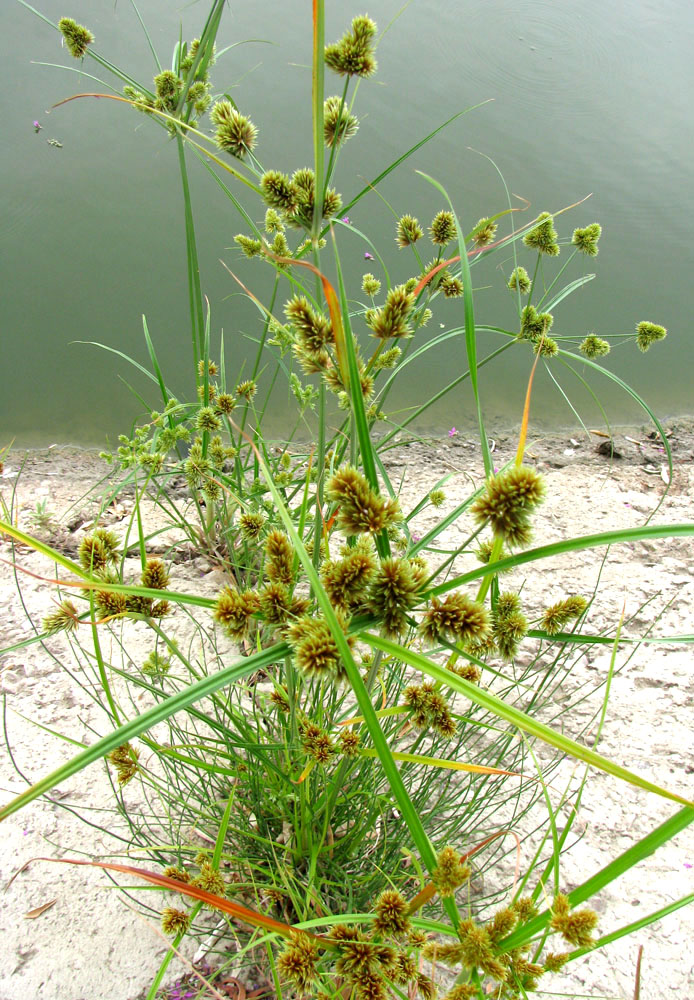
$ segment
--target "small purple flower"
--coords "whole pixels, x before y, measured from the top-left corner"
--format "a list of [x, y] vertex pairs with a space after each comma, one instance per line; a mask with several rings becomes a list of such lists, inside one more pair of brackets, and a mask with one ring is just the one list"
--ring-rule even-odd
[[694, 866], [690, 863], [685, 862], [684, 865], [685, 868], [690, 869]]
[[365, 252], [364, 255], [364, 259], [367, 260], [373, 260], [375, 259], [373, 255], [369, 252]]
[[347, 225], [351, 225], [351, 220], [346, 214], [342, 219], [341, 221]]
[[448, 431], [448, 435], [450, 439], [451, 438], [455, 437], [458, 433], [457, 428], [453, 427]]
[[37, 133], [43, 128], [40, 124], [36, 119], [33, 123], [33, 126], [36, 133]]
[[413, 533], [411, 533], [411, 540], [416, 543], [420, 541], [421, 540], [421, 536], [417, 534]]

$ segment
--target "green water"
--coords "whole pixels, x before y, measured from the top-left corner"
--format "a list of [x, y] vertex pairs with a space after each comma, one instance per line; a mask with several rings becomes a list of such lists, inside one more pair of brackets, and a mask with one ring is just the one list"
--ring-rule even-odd
[[[571, 278], [595, 269], [597, 278], [556, 309], [554, 332], [570, 335], [629, 333], [644, 318], [668, 326], [669, 338], [642, 357], [631, 342], [613, 351], [608, 362], [664, 416], [694, 411], [690, 354], [692, 249], [687, 233], [692, 206], [691, 97], [694, 78], [694, 7], [686, 0], [606, 4], [601, 0], [481, 0], [467, 3], [414, 1], [388, 31], [379, 48], [377, 76], [361, 84], [357, 101], [361, 132], [345, 146], [336, 183], [346, 200], [399, 154], [456, 111], [491, 98], [491, 102], [463, 117], [405, 164], [381, 189], [398, 214], [413, 213], [426, 225], [443, 202], [414, 170], [430, 172], [447, 187], [466, 226], [506, 206], [503, 182], [482, 152], [494, 160], [512, 192], [531, 202], [530, 216], [593, 196], [560, 220], [560, 236], [598, 219], [605, 229], [596, 261], [581, 257], [569, 271]], [[127, 428], [144, 406], [128, 392], [126, 381], [152, 405], [156, 389], [122, 360], [79, 341], [98, 341], [148, 363], [141, 330], [145, 313], [169, 386], [182, 397], [190, 393], [190, 346], [180, 185], [174, 145], [152, 123], [116, 102], [79, 100], [48, 113], [51, 104], [74, 93], [105, 89], [90, 79], [35, 63], [47, 62], [80, 68], [60, 45], [60, 35], [13, 0], [2, 0], [0, 19], [4, 73], [0, 252], [2, 256], [0, 446], [13, 438], [23, 445], [68, 442], [100, 445]], [[214, 88], [228, 91], [259, 128], [258, 154], [264, 165], [290, 171], [310, 161], [310, 2], [267, 0], [261, 4], [231, 4], [224, 18], [219, 47], [247, 38], [268, 40], [235, 47], [213, 70]], [[269, 284], [262, 264], [240, 260], [232, 237], [244, 227], [199, 163], [191, 162], [192, 192], [198, 225], [203, 289], [211, 304], [213, 344], [223, 329], [228, 377], [234, 380], [259, 333], [258, 317], [220, 263], [220, 257], [262, 298]], [[93, 29], [97, 51], [145, 82], [155, 73], [146, 40], [128, 0], [37, 0], [37, 5], [53, 23], [66, 13]], [[530, 364], [529, 350], [519, 347], [482, 374], [481, 387], [490, 425], [518, 421]], [[142, 0], [138, 5], [163, 65], [168, 66], [181, 21], [184, 39], [198, 34], [208, 9], [206, 2], [176, 6], [164, 0]], [[389, 399], [389, 410], [414, 406], [465, 367], [462, 340], [429, 353]], [[503, 287], [511, 256], [499, 253], [475, 273], [477, 321], [515, 328], [512, 300]], [[396, 282], [412, 274], [412, 264], [395, 247], [392, 215], [377, 195], [370, 195], [349, 216], [380, 245]], [[532, 419], [544, 426], [575, 424], [577, 419], [545, 372], [539, 374]], [[457, 390], [419, 425], [428, 430], [469, 425], [470, 396]], [[634, 403], [601, 378], [592, 382], [615, 422], [639, 419]], [[355, 297], [364, 268], [362, 243], [342, 228], [338, 244]], [[572, 373], [555, 363], [550, 369], [588, 422], [597, 419], [595, 406]], [[445, 300], [423, 338], [462, 323], [462, 304]], [[328, 41], [339, 37], [355, 9], [328, 2]], [[400, 2], [373, 0], [367, 10], [383, 29], [398, 12]], [[270, 430], [286, 430], [287, 397], [280, 391], [270, 401]], [[482, 335], [478, 349], [484, 354], [500, 342]], [[328, 73], [325, 94], [339, 92], [340, 82]], [[89, 59], [85, 71], [103, 75]]]

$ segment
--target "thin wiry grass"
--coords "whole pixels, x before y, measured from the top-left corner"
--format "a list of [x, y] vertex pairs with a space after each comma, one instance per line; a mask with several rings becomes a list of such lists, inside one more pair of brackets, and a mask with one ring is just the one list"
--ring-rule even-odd
[[[236, 961], [263, 960], [279, 997], [306, 991], [279, 958], [267, 916], [279, 934], [354, 923], [374, 947], [387, 939], [405, 958], [419, 958], [422, 942], [373, 931], [376, 904], [384, 889], [397, 890], [411, 903], [413, 926], [457, 941], [471, 919], [485, 935], [505, 902], [524, 893], [539, 902], [545, 884], [562, 891], [562, 853], [569, 848], [588, 769], [554, 793], [565, 752], [656, 794], [686, 802], [584, 746], [602, 728], [610, 678], [631, 659], [659, 618], [638, 632], [643, 605], [623, 622], [590, 628], [583, 612], [554, 636], [542, 630], [542, 607], [533, 607], [522, 645], [510, 660], [442, 634], [422, 653], [417, 625], [434, 600], [474, 584], [492, 615], [498, 608], [504, 572], [524, 566], [530, 575], [553, 556], [651, 538], [690, 537], [692, 524], [611, 530], [501, 555], [502, 532], [469, 516], [494, 477], [479, 372], [507, 350], [543, 352], [550, 330], [527, 334], [520, 288], [515, 291], [519, 331], [477, 323], [473, 274], [482, 261], [502, 252], [532, 271], [527, 303], [549, 312], [595, 275], [564, 279], [578, 250], [558, 269], [520, 247], [541, 219], [519, 224], [513, 204], [489, 217], [489, 225], [512, 223], [508, 232], [481, 246], [481, 223], [469, 229], [437, 179], [421, 175], [440, 195], [453, 227], [448, 246], [437, 245], [432, 265], [416, 244], [403, 272], [392, 274], [376, 240], [340, 216], [371, 196], [390, 173], [472, 107], [434, 128], [325, 220], [320, 209], [341, 176], [340, 142], [324, 153], [324, 3], [314, 2], [311, 169], [280, 204], [250, 139], [229, 164], [194, 118], [187, 93], [207, 93], [224, 3], [214, 0], [197, 44], [177, 40], [172, 61], [177, 99], [166, 104], [164, 82], [141, 86], [87, 46], [85, 54], [136, 92], [125, 99], [170, 133], [176, 146], [182, 185], [194, 398], [178, 401], [167, 384], [146, 319], [142, 325], [151, 371], [109, 345], [100, 345], [146, 376], [158, 394], [157, 411], [138, 393], [145, 415], [110, 458], [121, 472], [102, 494], [101, 513], [126, 488], [135, 495], [111, 578], [28, 536], [16, 526], [14, 494], [0, 528], [54, 561], [63, 578], [72, 572], [82, 590], [56, 583], [56, 598], [76, 601], [80, 623], [61, 647], [31, 615], [15, 568], [18, 597], [40, 648], [103, 713], [106, 735], [93, 726], [93, 744], [3, 808], [7, 816], [83, 768], [138, 739], [139, 758], [122, 784], [107, 765], [115, 812], [129, 831], [118, 857], [178, 866], [199, 879], [207, 867], [234, 876], [224, 891], [246, 906], [248, 934], [224, 912], [212, 951], [221, 961], [229, 939], [236, 940]], [[267, 306], [227, 267], [259, 314], [253, 361], [232, 374], [221, 334], [213, 357], [212, 313], [203, 296], [188, 167], [192, 153], [249, 234], [240, 235], [275, 276]], [[390, 478], [384, 457], [411, 424], [467, 380], [472, 387], [485, 475], [415, 542], [410, 523], [429, 506], [429, 494], [407, 501], [407, 476]], [[369, 581], [348, 606], [339, 607], [328, 583], [330, 560], [348, 559], [370, 536], [362, 525], [358, 542], [339, 533], [350, 493], [335, 501], [327, 485], [338, 470], [373, 512], [400, 502], [402, 517], [379, 521], [368, 541], [374, 574], [393, 564], [420, 575], [393, 626]], [[527, 912], [477, 960], [461, 959], [457, 979], [482, 997], [493, 980], [499, 996], [528, 995], [543, 970], [523, 971], [514, 948], [527, 944], [541, 964], [552, 914]], [[223, 633], [220, 595], [139, 584], [137, 576], [155, 553], [174, 566], [193, 552], [220, 570], [232, 597], [251, 592], [247, 624]], [[341, 268], [342, 228], [363, 242], [390, 298], [397, 294], [411, 328], [385, 329], [386, 306], [365, 305]], [[466, 358], [452, 381], [429, 390], [404, 415], [383, 413], [396, 380], [444, 344]], [[694, 820], [694, 807], [685, 808], [569, 895], [577, 906]], [[565, 337], [545, 362], [560, 392], [581, 420], [553, 367], [558, 361], [593, 394], [584, 372], [598, 371], [635, 399], [661, 435], [672, 473], [671, 450], [657, 417], [641, 397], [597, 362], [564, 349]], [[288, 624], [298, 622], [309, 632], [322, 620], [344, 677], [306, 667]], [[406, 692], [429, 678], [451, 716], [449, 731], [418, 725]], [[311, 974], [330, 998], [363, 986], [358, 976], [333, 968], [335, 941], [325, 937]], [[470, 854], [471, 875], [455, 893], [438, 895], [443, 847]], [[424, 309], [438, 309], [446, 292], [463, 297], [459, 325], [439, 335], [426, 334]], [[607, 681], [575, 683], [577, 668], [594, 644], [612, 645]], [[279, 393], [295, 408], [281, 442], [269, 441], [262, 426]], [[321, 348], [307, 346], [285, 310], [298, 297], [305, 298]], [[264, 545], [269, 531], [285, 533], [293, 551], [273, 598], [279, 572]], [[173, 936], [208, 937], [211, 919], [198, 894], [188, 910], [191, 925]], [[352, 41], [340, 98], [340, 113], [358, 112]], [[389, 995], [404, 996], [387, 962], [373, 974]], [[97, 615], [105, 590], [127, 610], [106, 621]], [[260, 195], [268, 195], [251, 213], [234, 192], [234, 183]], [[502, 347], [478, 358], [480, 333], [503, 337]], [[341, 754], [341, 736], [348, 728], [361, 738], [354, 755]], [[460, 677], [451, 668], [461, 661], [481, 671], [479, 684]], [[482, 765], [512, 773], [501, 776], [433, 766]], [[482, 539], [491, 543], [490, 561], [480, 565], [472, 550]], [[154, 1000], [173, 955], [168, 952], [147, 998]], [[172, 619], [152, 613], [157, 597], [176, 606]], [[599, 600], [601, 559], [596, 553], [597, 582], [585, 608]], [[321, 732], [323, 757], [306, 735], [312, 725]], [[640, 928], [682, 904], [681, 900], [635, 924]], [[152, 916], [159, 910], [139, 894], [130, 898]], [[275, 618], [271, 600], [296, 602]], [[386, 333], [375, 349], [364, 326]], [[389, 368], [380, 363], [394, 346], [402, 349]], [[144, 509], [160, 523], [145, 532]], [[269, 206], [277, 221], [257, 221]], [[298, 224], [291, 197], [304, 206]], [[95, 813], [84, 820], [103, 830]], [[369, 310], [383, 310], [380, 327]]]

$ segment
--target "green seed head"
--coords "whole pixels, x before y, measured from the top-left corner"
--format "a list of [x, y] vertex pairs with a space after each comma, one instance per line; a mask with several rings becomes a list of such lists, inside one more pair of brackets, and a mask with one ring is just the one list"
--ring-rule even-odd
[[437, 213], [430, 225], [430, 238], [435, 245], [444, 246], [456, 238], [457, 233], [454, 216], [451, 212], [443, 210]]
[[72, 56], [79, 59], [83, 58], [87, 51], [88, 45], [94, 42], [94, 36], [91, 31], [84, 26], [80, 25], [71, 18], [63, 17], [58, 21], [58, 27], [69, 50]]
[[652, 344], [665, 338], [667, 334], [667, 330], [663, 327], [648, 321], [642, 321], [637, 326], [637, 335], [636, 339], [639, 350], [643, 353], [647, 352]]
[[517, 266], [511, 274], [508, 283], [508, 289], [513, 290], [517, 289], [523, 294], [527, 294], [531, 285], [531, 281], [527, 270], [521, 266]]
[[579, 349], [588, 359], [593, 359], [607, 355], [610, 351], [610, 346], [608, 342], [594, 334], [590, 334], [581, 343]]
[[583, 229], [575, 228], [572, 238], [572, 243], [580, 252], [593, 257], [598, 254], [598, 243], [602, 230], [600, 224], [594, 223]]
[[548, 256], [555, 256], [559, 254], [560, 250], [557, 240], [558, 236], [553, 224], [553, 218], [550, 213], [544, 212], [538, 216], [538, 225], [526, 234], [523, 239], [524, 244], [528, 247]]
[[219, 148], [240, 159], [253, 150], [257, 137], [257, 129], [250, 119], [240, 114], [229, 101], [223, 100], [214, 105], [210, 114], [210, 118], [213, 124], [216, 125], [215, 140]]

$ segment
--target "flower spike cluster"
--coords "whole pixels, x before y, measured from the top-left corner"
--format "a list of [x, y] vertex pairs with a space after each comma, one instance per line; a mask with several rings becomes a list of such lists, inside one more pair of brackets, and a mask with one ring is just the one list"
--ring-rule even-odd
[[376, 24], [366, 14], [353, 19], [350, 32], [347, 32], [339, 42], [325, 47], [325, 65], [341, 76], [358, 76], [364, 78], [371, 76], [377, 68], [377, 64], [373, 54], [373, 39], [376, 33]]
[[557, 241], [558, 235], [554, 227], [552, 214], [543, 211], [538, 217], [538, 225], [526, 234], [523, 239], [524, 244], [528, 247], [536, 250], [540, 253], [549, 256], [558, 256], [560, 249]]
[[527, 545], [531, 537], [529, 517], [531, 510], [544, 500], [545, 487], [542, 476], [535, 470], [528, 466], [515, 466], [490, 478], [487, 483], [485, 491], [474, 503], [470, 509], [477, 523], [482, 524], [488, 520], [496, 536], [501, 536], [508, 545], [515, 547]]
[[94, 42], [94, 36], [90, 30], [68, 17], [62, 17], [58, 23], [58, 27], [72, 56], [78, 59], [83, 58], [87, 51], [88, 45]]
[[376, 534], [393, 526], [401, 519], [398, 502], [393, 499], [385, 500], [371, 488], [364, 476], [353, 467], [347, 465], [334, 474], [326, 485], [326, 498], [338, 505], [337, 516], [338, 527], [347, 535], [366, 533]]

